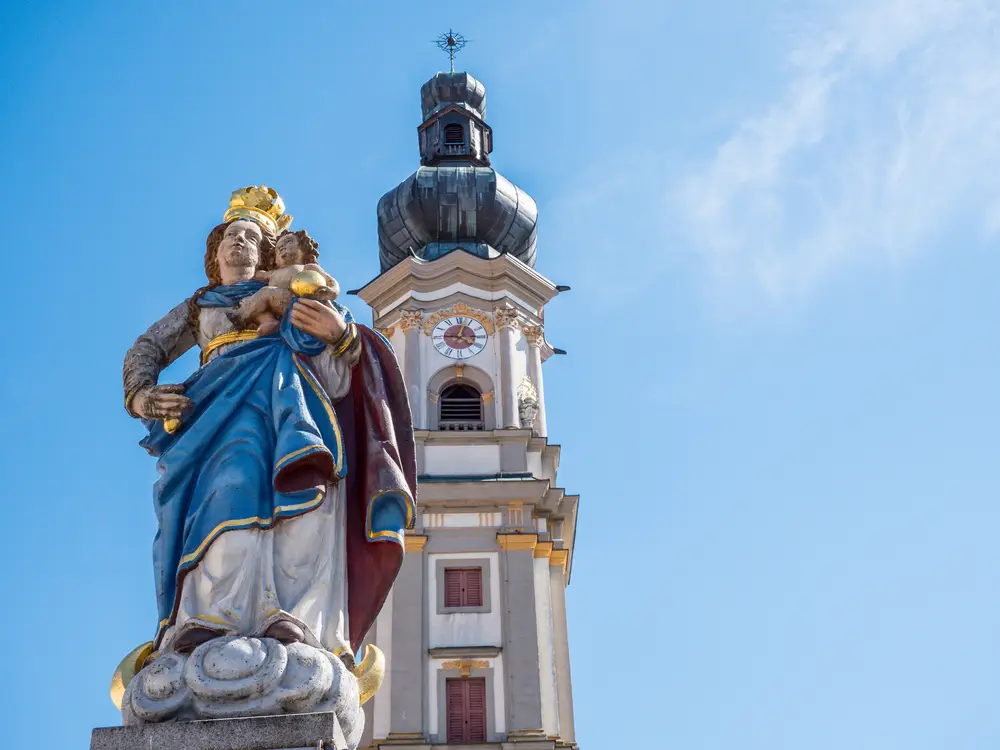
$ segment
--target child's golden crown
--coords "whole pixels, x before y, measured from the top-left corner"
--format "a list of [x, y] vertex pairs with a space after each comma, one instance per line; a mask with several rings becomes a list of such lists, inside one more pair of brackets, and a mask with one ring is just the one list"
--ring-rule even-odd
[[250, 186], [234, 191], [230, 199], [229, 207], [224, 216], [224, 222], [240, 219], [250, 219], [269, 229], [272, 233], [276, 234], [287, 229], [292, 221], [292, 215], [286, 213], [283, 200], [274, 189], [262, 186]]

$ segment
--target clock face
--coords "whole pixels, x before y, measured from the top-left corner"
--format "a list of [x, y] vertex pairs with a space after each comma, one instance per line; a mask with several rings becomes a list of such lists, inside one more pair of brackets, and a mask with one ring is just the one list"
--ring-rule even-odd
[[485, 347], [488, 337], [485, 329], [479, 321], [466, 316], [455, 315], [439, 322], [432, 331], [432, 344], [443, 355], [450, 358], [460, 360], [467, 359], [481, 352]]

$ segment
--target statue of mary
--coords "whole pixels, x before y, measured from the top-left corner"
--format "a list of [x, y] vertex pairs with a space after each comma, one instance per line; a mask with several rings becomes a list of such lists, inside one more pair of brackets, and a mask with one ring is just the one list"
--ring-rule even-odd
[[[335, 302], [292, 298], [275, 333], [262, 336], [241, 313], [241, 305], [266, 285], [253, 279], [256, 271], [271, 269], [276, 235], [290, 223], [279, 195], [264, 186], [235, 191], [223, 222], [208, 235], [205, 262], [208, 284], [151, 326], [128, 351], [124, 366], [125, 408], [150, 430], [141, 444], [158, 460], [159, 479], [153, 492], [158, 525], [153, 552], [159, 620], [155, 636], [134, 664], [136, 684], [147, 673], [145, 688], [121, 684], [126, 722], [317, 709], [326, 696], [282, 695], [289, 678], [277, 678], [277, 703], [261, 699], [259, 684], [247, 696], [211, 685], [212, 671], [187, 664], [214, 649], [216, 661], [234, 648], [243, 664], [276, 658], [309, 663], [309, 648], [325, 653], [334, 671], [354, 668], [354, 655], [379, 611], [402, 562], [404, 530], [413, 524], [416, 477], [412, 428], [403, 381], [389, 344], [376, 332], [355, 322], [347, 309]], [[194, 345], [201, 349], [201, 367], [181, 385], [159, 385], [159, 372]], [[151, 683], [173, 670], [178, 684], [174, 702], [189, 708], [167, 710], [149, 696], [162, 696], [163, 688]]]

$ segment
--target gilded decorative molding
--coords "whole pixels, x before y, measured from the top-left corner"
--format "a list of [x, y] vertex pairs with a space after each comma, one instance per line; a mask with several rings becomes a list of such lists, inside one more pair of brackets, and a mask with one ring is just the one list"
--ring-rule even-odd
[[486, 660], [460, 659], [441, 662], [441, 668], [445, 670], [460, 670], [461, 677], [469, 677], [472, 669], [482, 669], [489, 668], [490, 662]]
[[564, 549], [553, 549], [549, 556], [549, 564], [553, 567], [561, 567], [565, 574], [568, 563], [568, 550]]
[[493, 315], [497, 328], [503, 328], [508, 327], [513, 328], [517, 326], [518, 320], [518, 316], [517, 309], [498, 307], [493, 310]]
[[522, 330], [529, 345], [534, 346], [541, 346], [544, 342], [544, 330], [542, 325], [522, 325]]
[[538, 535], [534, 533], [497, 533], [497, 540], [501, 548], [505, 551], [533, 551], [537, 545], [538, 539]]
[[382, 334], [386, 339], [391, 339], [395, 332], [395, 326], [390, 326], [384, 328], [380, 327], [376, 327], [375, 330]]
[[401, 316], [398, 323], [400, 329], [404, 332], [420, 328], [424, 320], [424, 315], [423, 311], [416, 309], [406, 309], [401, 311]]
[[406, 533], [404, 537], [404, 547], [406, 552], [422, 552], [427, 542], [428, 538], [426, 535], [421, 535]]
[[491, 390], [486, 392], [482, 393], [482, 400], [483, 404], [488, 405], [493, 403], [495, 396], [495, 392]]
[[423, 333], [430, 335], [436, 325], [447, 318], [457, 315], [473, 318], [482, 324], [488, 335], [493, 335], [495, 328], [491, 316], [485, 311], [471, 308], [463, 303], [459, 302], [448, 308], [440, 310], [428, 316], [422, 324]]
[[550, 558], [550, 556], [553, 551], [553, 542], [549, 541], [539, 541], [534, 548], [534, 558]]
[[464, 364], [456, 364], [455, 369], [456, 377], [460, 379], [464, 378], [464, 371], [465, 367]]

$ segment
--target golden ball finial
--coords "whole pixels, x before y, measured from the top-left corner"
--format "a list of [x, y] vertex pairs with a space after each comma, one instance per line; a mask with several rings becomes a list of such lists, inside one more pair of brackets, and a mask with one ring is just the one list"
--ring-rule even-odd
[[309, 298], [316, 294], [319, 290], [326, 287], [326, 280], [322, 273], [312, 270], [304, 270], [294, 275], [289, 284], [289, 288], [292, 293], [299, 297]]

